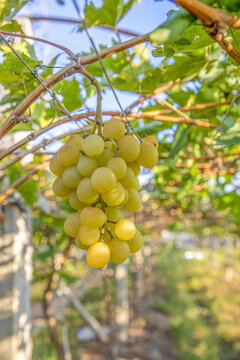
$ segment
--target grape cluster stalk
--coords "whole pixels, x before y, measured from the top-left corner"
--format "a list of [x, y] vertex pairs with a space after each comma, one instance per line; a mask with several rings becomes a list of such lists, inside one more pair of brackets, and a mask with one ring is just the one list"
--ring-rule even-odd
[[95, 269], [103, 268], [110, 260], [117, 264], [124, 262], [129, 256], [142, 248], [143, 242], [143, 236], [132, 221], [124, 217], [123, 210], [130, 213], [136, 213], [142, 206], [139, 190], [138, 176], [140, 172], [140, 166], [147, 167], [153, 166], [158, 161], [158, 143], [155, 137], [151, 135], [147, 136], [140, 140], [133, 134], [127, 132], [124, 123], [119, 119], [112, 119], [104, 123], [99, 134], [94, 133], [85, 137], [78, 134], [71, 135], [50, 162], [50, 171], [57, 176], [53, 183], [52, 187], [54, 194], [62, 198], [68, 197], [69, 204], [75, 212], [68, 215], [64, 223], [64, 231], [68, 236], [77, 238], [77, 246], [81, 249], [87, 251], [86, 259], [89, 266]]

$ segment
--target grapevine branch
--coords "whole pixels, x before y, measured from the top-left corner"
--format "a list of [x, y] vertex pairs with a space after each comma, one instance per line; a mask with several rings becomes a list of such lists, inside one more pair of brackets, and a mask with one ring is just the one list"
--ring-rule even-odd
[[[30, 93], [12, 112], [9, 117], [2, 125], [0, 129], [0, 139], [8, 132], [18, 123], [20, 122], [22, 117], [27, 109], [34, 101], [45, 93], [46, 87], [50, 88], [51, 87], [63, 79], [75, 73], [79, 72], [79, 69], [83, 66], [89, 65], [99, 60], [96, 54], [90, 54], [79, 59], [78, 63], [72, 62], [54, 74], [44, 81], [44, 85], [41, 84]], [[144, 34], [146, 35], [139, 36], [127, 41], [113, 46], [107, 49], [102, 50], [98, 53], [100, 58], [102, 59], [117, 53], [141, 43], [145, 42], [148, 38], [148, 34]]]
[[240, 64], [240, 53], [233, 48], [232, 44], [225, 40], [226, 34], [226, 30], [231, 27], [236, 28], [240, 28], [240, 20], [237, 16], [233, 16], [220, 9], [216, 9], [197, 0], [174, 0], [177, 4], [181, 6], [190, 12], [196, 17], [200, 19], [207, 32], [227, 53], [231, 57]]

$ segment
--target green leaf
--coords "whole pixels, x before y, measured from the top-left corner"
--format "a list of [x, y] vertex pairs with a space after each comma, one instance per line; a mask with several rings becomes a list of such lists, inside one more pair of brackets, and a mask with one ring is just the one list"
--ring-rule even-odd
[[0, 5], [0, 21], [4, 20], [8, 21], [13, 18], [16, 14], [29, 0], [1, 0]]
[[27, 204], [32, 205], [37, 202], [38, 198], [38, 190], [37, 192], [38, 186], [38, 182], [31, 178], [18, 187], [17, 190], [23, 197], [25, 200]]
[[65, 106], [68, 110], [68, 111], [72, 111], [77, 109], [82, 106], [83, 102], [80, 92], [79, 82], [77, 81], [75, 77], [72, 77], [74, 78], [70, 81], [69, 81], [65, 79], [59, 83], [54, 87], [54, 90], [63, 96], [63, 100], [62, 101]]
[[[169, 154], [168, 159], [174, 159], [175, 157], [179, 152], [185, 145], [187, 142], [188, 138], [187, 133], [187, 129], [186, 125], [181, 125], [183, 126], [179, 127], [178, 131], [176, 136]], [[180, 133], [180, 129], [182, 129], [182, 130]]]
[[[5, 58], [5, 59], [0, 66], [1, 71], [0, 72], [0, 82], [3, 86], [13, 81], [21, 81], [21, 79], [20, 75], [24, 74], [25, 73], [29, 73], [29, 71], [22, 62], [18, 59], [14, 53], [8, 53]], [[25, 62], [27, 62], [30, 67], [34, 67], [35, 65], [35, 61], [30, 59], [29, 58], [28, 56], [22, 53], [21, 56]]]

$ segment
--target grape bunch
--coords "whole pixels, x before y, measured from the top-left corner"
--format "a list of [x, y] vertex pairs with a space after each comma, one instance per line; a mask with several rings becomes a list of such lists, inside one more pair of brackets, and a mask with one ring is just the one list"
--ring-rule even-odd
[[68, 197], [69, 204], [76, 212], [70, 214], [66, 219], [64, 225], [64, 232], [71, 237], [77, 237], [77, 244], [80, 249], [87, 250], [87, 263], [96, 270], [105, 266], [109, 260], [117, 264], [124, 262], [130, 254], [138, 251], [143, 246], [143, 238], [133, 222], [124, 217], [122, 209], [131, 213], [137, 212], [141, 206], [141, 199], [139, 193], [139, 182], [137, 177], [140, 172], [140, 166], [151, 167], [158, 161], [158, 143], [154, 136], [147, 136], [140, 142], [135, 135], [126, 133], [124, 125], [120, 119], [112, 119], [103, 124], [101, 135], [91, 134], [84, 138], [78, 134], [71, 135], [50, 162], [50, 170], [57, 177], [53, 183], [52, 188], [54, 194], [62, 198]]

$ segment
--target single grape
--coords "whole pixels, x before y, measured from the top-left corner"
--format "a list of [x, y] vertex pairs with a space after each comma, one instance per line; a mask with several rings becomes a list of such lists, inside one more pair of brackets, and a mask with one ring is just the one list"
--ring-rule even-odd
[[89, 177], [92, 175], [93, 171], [97, 169], [98, 168], [98, 164], [97, 159], [86, 156], [81, 156], [78, 161], [77, 166], [78, 171], [81, 176], [85, 177]]
[[65, 169], [62, 176], [63, 182], [68, 188], [73, 189], [77, 188], [77, 187], [79, 183], [82, 179], [82, 177], [79, 173], [76, 166], [75, 165], [70, 167], [65, 168]]
[[77, 246], [82, 250], [88, 250], [90, 246], [84, 245], [78, 238], [77, 241]]
[[105, 140], [105, 148], [107, 148], [114, 151], [116, 147], [114, 143], [116, 143], [114, 141], [110, 140]]
[[139, 194], [138, 191], [132, 188], [128, 188], [128, 192], [129, 196], [128, 200], [123, 206], [122, 204], [123, 209], [127, 211], [133, 213], [131, 212], [136, 212], [140, 209], [142, 205], [141, 203], [141, 199]]
[[133, 238], [128, 241], [128, 243], [130, 250], [131, 253], [134, 253], [138, 251], [142, 248], [143, 244], [143, 237], [139, 230], [136, 229], [136, 232]]
[[154, 135], [149, 135], [147, 136], [142, 139], [144, 141], [142, 142], [147, 142], [152, 144], [153, 145], [157, 148], [158, 148], [158, 141]]
[[104, 242], [109, 243], [111, 241], [111, 237], [108, 231], [104, 231], [103, 235], [102, 236], [102, 237], [104, 241]]
[[104, 193], [113, 189], [114, 189], [117, 183], [116, 177], [112, 171], [112, 170], [106, 167], [100, 167], [94, 171], [91, 177], [91, 183], [94, 189], [100, 193]]
[[125, 204], [128, 200], [129, 198], [129, 194], [127, 189], [125, 188], [124, 187], [125, 195], [123, 202], [122, 201], [121, 206]]
[[69, 214], [64, 223], [64, 230], [66, 234], [72, 237], [76, 237], [78, 235], [78, 231], [81, 224], [80, 217], [80, 215], [78, 211], [77, 213]]
[[94, 202], [98, 199], [99, 195], [99, 193], [92, 187], [91, 182], [91, 178], [83, 178], [85, 179], [81, 180], [77, 188], [77, 196], [80, 201], [84, 203], [90, 204]]
[[64, 166], [60, 163], [57, 157], [58, 156], [53, 156], [51, 159], [49, 166], [50, 170], [54, 175], [61, 176], [64, 170]]
[[106, 212], [107, 219], [115, 222], [119, 221], [119, 220], [124, 218], [124, 216], [122, 212], [119, 208], [110, 206], [105, 208], [105, 214]]
[[102, 138], [98, 135], [94, 134], [88, 136], [84, 139], [82, 148], [86, 155], [90, 156], [91, 157], [99, 156], [103, 151], [104, 149], [104, 142]]
[[87, 227], [82, 224], [81, 224], [78, 231], [78, 239], [85, 245], [90, 246], [95, 243], [100, 239], [100, 233], [99, 229], [92, 229]]
[[113, 190], [103, 193], [101, 195], [104, 202], [109, 206], [119, 206], [123, 201], [125, 197], [125, 193], [124, 188], [120, 182], [119, 183], [118, 181], [116, 186]]
[[103, 133], [104, 137], [108, 138], [112, 138], [118, 140], [122, 138], [124, 136], [125, 132], [125, 127], [121, 120], [119, 119], [114, 118], [104, 123], [103, 129]]
[[130, 240], [135, 235], [136, 229], [135, 225], [131, 220], [127, 219], [120, 219], [115, 226], [115, 232], [117, 237], [121, 240]]
[[129, 257], [130, 253], [130, 249], [127, 241], [122, 241], [116, 238], [115, 238], [109, 243], [110, 251], [110, 260], [115, 263], [118, 264], [122, 263]]
[[125, 136], [121, 138], [118, 142], [118, 148], [119, 148], [118, 152], [118, 156], [124, 159], [125, 161], [130, 162], [135, 161], [138, 157], [140, 153], [140, 145], [137, 139], [134, 137], [130, 135], [125, 135]]
[[140, 165], [135, 161], [133, 162], [128, 162], [128, 167], [132, 169], [136, 177], [137, 176], [140, 174]]
[[62, 177], [57, 177], [53, 183], [52, 185], [52, 189], [55, 195], [56, 195], [63, 198], [69, 196], [72, 190], [67, 187], [63, 182], [63, 181]]
[[106, 216], [104, 212], [99, 208], [95, 207], [85, 207], [81, 212], [80, 217], [82, 224], [86, 226], [87, 227], [95, 229], [99, 228], [103, 225], [106, 220]]
[[100, 166], [105, 167], [107, 164], [108, 160], [112, 158], [114, 155], [114, 151], [110, 149], [106, 148], [105, 148], [101, 155], [97, 157], [96, 158], [97, 161]]
[[146, 167], [150, 167], [156, 164], [158, 159], [158, 151], [156, 147], [152, 144], [148, 142], [144, 142], [140, 144], [140, 153], [137, 159], [137, 161], [141, 166]]
[[64, 166], [70, 166], [76, 164], [80, 155], [79, 149], [75, 145], [71, 144], [65, 144], [58, 150], [57, 157], [60, 163]]
[[134, 173], [132, 169], [128, 167], [127, 166], [127, 170], [125, 175], [120, 181], [122, 185], [126, 188], [130, 188], [131, 187], [137, 189], [139, 188], [139, 184], [137, 178]]
[[121, 179], [126, 175], [127, 169], [127, 165], [124, 159], [123, 159], [119, 157], [113, 157], [107, 161], [107, 167], [111, 169], [114, 173], [117, 179]]
[[108, 262], [110, 258], [110, 251], [109, 247], [106, 243], [102, 242], [97, 242], [91, 246], [87, 252], [87, 256], [86, 258], [88, 265], [95, 269], [99, 269], [104, 267]]
[[66, 140], [66, 144], [72, 144], [78, 147], [79, 150], [82, 150], [83, 138], [78, 134], [74, 134], [72, 135]]
[[86, 208], [86, 204], [83, 203], [78, 199], [76, 191], [74, 191], [76, 190], [72, 191], [69, 197], [68, 202], [69, 200], [69, 205], [75, 210], [82, 210], [85, 206]]

